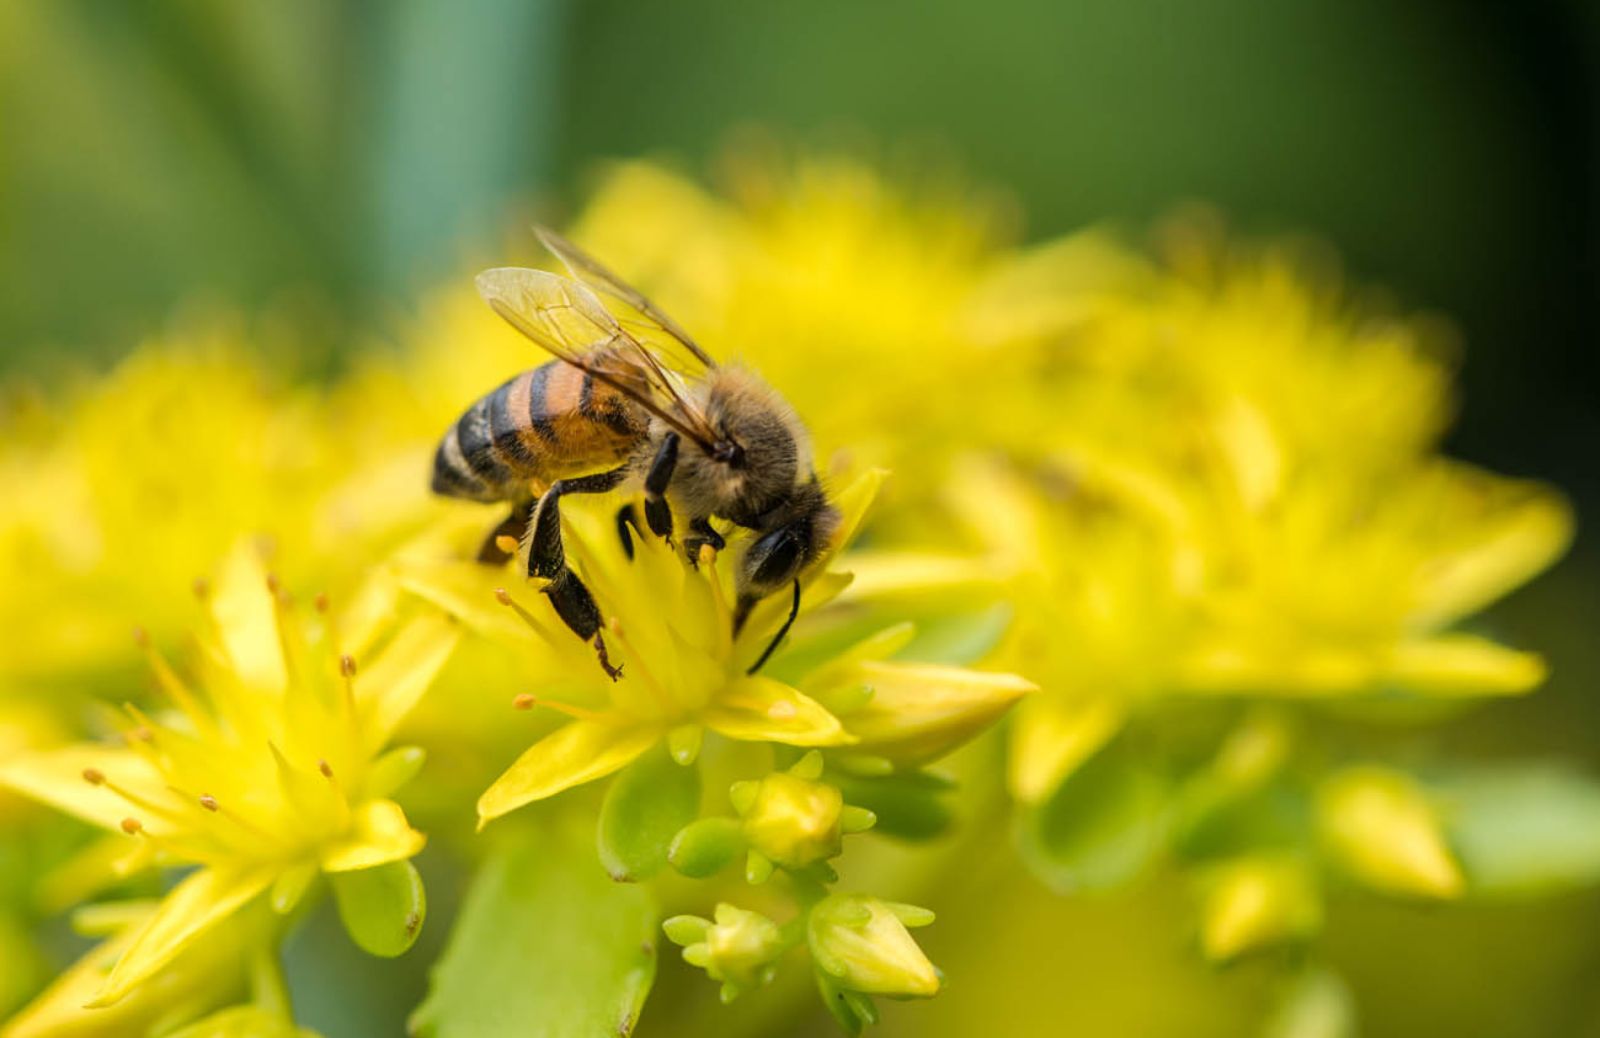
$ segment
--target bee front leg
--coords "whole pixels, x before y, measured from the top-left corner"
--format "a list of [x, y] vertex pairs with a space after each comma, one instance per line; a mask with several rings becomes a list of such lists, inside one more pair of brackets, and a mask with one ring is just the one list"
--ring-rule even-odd
[[542, 589], [565, 624], [583, 640], [594, 644], [603, 669], [614, 681], [621, 675], [621, 668], [611, 666], [600, 630], [601, 616], [592, 594], [566, 563], [560, 528], [559, 500], [566, 493], [602, 493], [615, 488], [626, 477], [627, 466], [610, 471], [577, 478], [555, 481], [539, 500], [531, 521], [534, 529], [528, 560], [528, 576], [545, 578], [548, 582]]
[[691, 520], [689, 524], [690, 534], [685, 540], [685, 550], [690, 562], [697, 562], [700, 549], [703, 545], [709, 545], [714, 551], [721, 552], [725, 546], [726, 542], [722, 535], [711, 527], [707, 518], [700, 517]]
[[673, 531], [673, 520], [670, 508], [665, 498], [676, 465], [679, 442], [679, 434], [670, 430], [664, 436], [644, 480], [646, 521], [652, 532], [670, 543]]

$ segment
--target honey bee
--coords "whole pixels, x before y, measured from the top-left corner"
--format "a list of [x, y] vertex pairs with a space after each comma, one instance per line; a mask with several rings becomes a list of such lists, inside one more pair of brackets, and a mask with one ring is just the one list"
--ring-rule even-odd
[[[631, 484], [642, 487], [647, 530], [673, 543], [675, 512], [688, 520], [681, 547], [693, 562], [704, 545], [721, 551], [726, 539], [710, 524], [714, 518], [753, 532], [736, 566], [735, 634], [761, 599], [792, 583], [794, 597], [787, 620], [749, 671], [758, 671], [787, 632], [801, 604], [798, 574], [827, 546], [841, 520], [814, 470], [807, 430], [789, 404], [754, 372], [717, 363], [669, 316], [579, 248], [545, 228], [535, 231], [572, 277], [526, 268], [495, 268], [478, 275], [477, 287], [493, 310], [556, 358], [511, 379], [475, 402], [443, 435], [434, 458], [432, 490], [445, 496], [511, 504], [511, 514], [488, 537], [477, 557], [496, 566], [511, 557], [511, 540], [528, 539], [527, 574], [546, 580], [543, 590], [566, 625], [596, 649], [602, 666], [614, 681], [621, 673], [607, 658], [599, 610], [589, 590], [565, 562], [558, 505], [564, 495], [606, 493]], [[632, 529], [644, 533], [632, 503], [621, 506], [616, 519], [618, 535], [631, 559]]]

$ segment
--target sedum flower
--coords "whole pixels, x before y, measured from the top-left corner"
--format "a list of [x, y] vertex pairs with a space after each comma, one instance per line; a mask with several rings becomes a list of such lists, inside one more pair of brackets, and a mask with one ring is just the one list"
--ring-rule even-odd
[[[482, 536], [481, 520], [460, 524], [461, 546], [433, 539], [403, 554], [394, 566], [401, 584], [490, 634], [532, 651], [533, 689], [515, 700], [519, 707], [545, 706], [570, 720], [529, 748], [479, 799], [480, 822], [615, 772], [664, 739], [680, 763], [692, 762], [707, 729], [731, 739], [806, 747], [842, 747], [858, 741], [844, 723], [811, 693], [835, 691], [838, 682], [824, 673], [826, 658], [808, 672], [824, 674], [817, 689], [804, 674], [791, 683], [763, 673], [746, 673], [783, 625], [791, 603], [784, 594], [761, 601], [737, 636], [732, 632], [732, 582], [712, 550], [704, 549], [694, 565], [657, 537], [637, 537], [632, 559], [624, 552], [614, 529], [614, 500], [562, 507], [568, 558], [592, 592], [607, 623], [603, 633], [612, 662], [623, 667], [619, 680], [609, 680], [598, 666], [592, 648], [572, 635], [545, 601], [498, 587], [507, 575], [459, 560], [469, 539]], [[803, 589], [791, 656], [807, 658], [805, 628], [848, 583], [851, 577], [829, 565], [857, 530], [882, 480], [881, 473], [867, 473], [843, 485], [833, 497], [844, 518], [832, 546], [800, 577]], [[959, 667], [921, 672], [913, 664], [880, 663], [891, 678], [903, 667], [923, 676], [926, 694], [936, 701], [951, 694], [947, 686], [971, 680]], [[782, 673], [786, 653], [773, 658], [772, 671]], [[1016, 679], [999, 675], [993, 680], [1009, 687]], [[737, 537], [727, 551], [741, 550]]]
[[262, 902], [238, 912], [227, 926], [212, 927], [184, 948], [164, 970], [111, 1006], [90, 1006], [103, 987], [107, 975], [120, 960], [154, 910], [154, 903], [135, 902], [96, 906], [75, 920], [79, 929], [110, 935], [61, 973], [44, 991], [0, 1028], [0, 1038], [123, 1038], [134, 1034], [164, 1033], [232, 1002], [245, 993], [247, 979], [262, 948], [281, 927], [281, 920]]
[[763, 915], [724, 903], [715, 906], [714, 921], [687, 915], [676, 916], [664, 921], [663, 928], [669, 938], [683, 947], [683, 958], [692, 965], [702, 968], [710, 978], [722, 983], [721, 998], [724, 1003], [730, 1002], [744, 991], [769, 984], [776, 972], [776, 961], [789, 946], [779, 925]]
[[934, 920], [932, 911], [857, 894], [831, 894], [812, 908], [808, 920], [808, 944], [817, 967], [837, 987], [864, 995], [882, 995], [905, 998], [934, 996], [940, 988], [940, 975], [906, 929], [927, 925]]
[[326, 610], [312, 629], [266, 574], [256, 552], [240, 548], [229, 557], [213, 585], [203, 590], [210, 625], [200, 639], [202, 681], [197, 689], [186, 684], [145, 642], [151, 665], [171, 709], [150, 717], [130, 705], [124, 746], [82, 744], [22, 757], [0, 767], [0, 783], [123, 836], [129, 844], [122, 871], [145, 866], [194, 866], [132, 934], [94, 996], [94, 1005], [113, 1005], [149, 981], [203, 936], [230, 922], [242, 908], [266, 894], [276, 911], [288, 912], [319, 872], [346, 873], [411, 858], [424, 843], [390, 795], [420, 763], [414, 750], [385, 751], [388, 738], [448, 657], [458, 637], [455, 625], [441, 615], [421, 614], [387, 636], [382, 614], [354, 610], [339, 623]]
[[1465, 892], [1465, 877], [1446, 841], [1442, 820], [1420, 787], [1405, 773], [1373, 765], [1347, 767], [1324, 779], [1317, 793], [1316, 816], [1319, 833], [1327, 854], [1357, 880], [1375, 889], [1397, 894], [1439, 899], [1455, 899]]

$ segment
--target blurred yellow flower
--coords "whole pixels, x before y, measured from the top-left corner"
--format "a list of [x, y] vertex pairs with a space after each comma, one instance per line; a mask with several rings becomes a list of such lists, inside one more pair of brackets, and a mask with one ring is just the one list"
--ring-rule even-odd
[[210, 627], [201, 637], [203, 681], [197, 693], [149, 649], [150, 662], [173, 713], [149, 717], [130, 705], [124, 748], [87, 743], [21, 757], [0, 767], [0, 783], [126, 837], [131, 843], [122, 871], [148, 865], [197, 865], [132, 934], [94, 997], [94, 1005], [112, 1005], [158, 973], [196, 939], [232, 918], [240, 908], [270, 890], [274, 909], [287, 913], [319, 872], [345, 873], [411, 857], [424, 842], [389, 795], [416, 767], [409, 751], [383, 752], [391, 733], [443, 665], [459, 635], [453, 621], [425, 612], [390, 633], [384, 612], [361, 600], [338, 621], [325, 609], [313, 630], [266, 574], [257, 553], [246, 546], [233, 552], [205, 596]]

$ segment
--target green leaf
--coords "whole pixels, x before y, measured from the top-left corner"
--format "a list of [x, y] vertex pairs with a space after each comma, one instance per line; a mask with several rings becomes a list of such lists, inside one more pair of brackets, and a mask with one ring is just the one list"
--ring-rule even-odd
[[841, 770], [829, 772], [828, 780], [839, 787], [847, 803], [870, 810], [877, 816], [873, 832], [909, 840], [924, 840], [937, 837], [948, 829], [955, 814], [944, 794], [949, 787], [932, 776], [914, 772], [878, 777], [855, 776]]
[[1058, 892], [1096, 891], [1117, 887], [1133, 880], [1144, 870], [1164, 841], [1166, 827], [1166, 791], [1164, 783], [1150, 771], [1138, 765], [1124, 747], [1115, 744], [1103, 750], [1066, 779], [1051, 797], [1022, 817], [1018, 835], [1020, 851], [1034, 873]]
[[700, 802], [700, 780], [698, 767], [679, 765], [664, 748], [658, 747], [645, 753], [617, 775], [610, 785], [601, 808], [596, 834], [600, 860], [615, 881], [631, 882], [650, 877], [666, 864], [672, 838], [697, 816]]
[[1469, 893], [1490, 896], [1520, 896], [1576, 888], [1600, 882], [1600, 780], [1554, 763], [1466, 770], [1429, 786], [1445, 822], [1447, 835], [1467, 875]]
[[644, 888], [613, 883], [595, 865], [592, 848], [581, 836], [539, 829], [493, 851], [474, 880], [446, 948], [434, 970], [430, 993], [411, 1021], [413, 1031], [422, 1038], [622, 1038], [631, 1033], [654, 977], [656, 965], [656, 913]]
[[713, 817], [698, 820], [681, 829], [672, 840], [668, 856], [676, 871], [690, 878], [708, 878], [726, 867], [746, 849], [742, 828], [736, 819]]
[[329, 874], [341, 919], [348, 934], [357, 945], [371, 954], [383, 957], [396, 957], [408, 950], [420, 932], [426, 913], [426, 897], [421, 877], [410, 861], [399, 861], [360, 870]]

